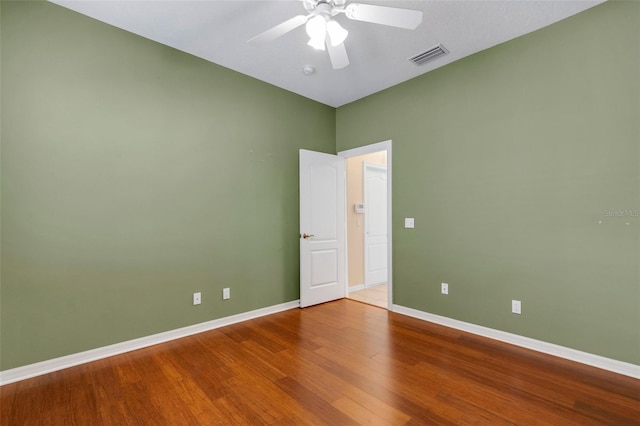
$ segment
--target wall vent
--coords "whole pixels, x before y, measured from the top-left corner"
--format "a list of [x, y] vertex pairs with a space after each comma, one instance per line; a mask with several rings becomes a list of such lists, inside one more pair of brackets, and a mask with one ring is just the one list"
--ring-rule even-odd
[[444, 55], [450, 52], [441, 44], [436, 46], [409, 59], [412, 62], [416, 65], [422, 65]]

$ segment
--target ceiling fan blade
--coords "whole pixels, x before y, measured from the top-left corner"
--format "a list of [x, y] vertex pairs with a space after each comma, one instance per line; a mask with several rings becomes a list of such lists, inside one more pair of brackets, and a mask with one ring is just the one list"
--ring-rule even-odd
[[331, 62], [333, 69], [341, 69], [349, 65], [349, 60], [347, 52], [343, 42], [335, 47], [329, 42], [327, 42], [326, 45]]
[[345, 10], [345, 14], [349, 19], [374, 23], [408, 29], [415, 29], [422, 21], [423, 12], [418, 10], [403, 9], [390, 7], [355, 3], [349, 3]]
[[262, 45], [272, 41], [279, 37], [296, 28], [305, 24], [308, 20], [308, 16], [298, 15], [256, 36], [247, 41], [249, 43], [255, 45]]

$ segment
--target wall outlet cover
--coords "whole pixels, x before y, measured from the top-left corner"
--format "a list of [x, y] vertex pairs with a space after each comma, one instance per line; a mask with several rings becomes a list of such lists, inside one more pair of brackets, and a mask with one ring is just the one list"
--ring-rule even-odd
[[223, 288], [223, 300], [231, 299], [230, 298], [230, 288]]
[[512, 313], [516, 314], [520, 314], [522, 313], [521, 308], [521, 301], [517, 300], [512, 300]]
[[197, 293], [193, 293], [193, 305], [197, 305], [201, 304], [201, 292], [195, 292]]
[[448, 283], [441, 283], [441, 294], [448, 295]]

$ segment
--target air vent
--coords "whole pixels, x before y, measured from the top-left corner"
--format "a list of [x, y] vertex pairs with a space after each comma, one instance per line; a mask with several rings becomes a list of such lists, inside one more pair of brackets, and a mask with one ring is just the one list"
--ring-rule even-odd
[[450, 52], [442, 45], [439, 45], [435, 47], [419, 54], [409, 59], [412, 62], [416, 65], [422, 65], [446, 54]]

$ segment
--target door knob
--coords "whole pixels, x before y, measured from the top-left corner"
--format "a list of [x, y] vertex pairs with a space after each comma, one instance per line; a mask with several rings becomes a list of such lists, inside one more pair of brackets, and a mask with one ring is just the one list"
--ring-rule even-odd
[[303, 235], [302, 233], [302, 238], [305, 239], [313, 238], [315, 236], [312, 234], [308, 234], [304, 233]]

